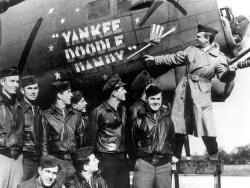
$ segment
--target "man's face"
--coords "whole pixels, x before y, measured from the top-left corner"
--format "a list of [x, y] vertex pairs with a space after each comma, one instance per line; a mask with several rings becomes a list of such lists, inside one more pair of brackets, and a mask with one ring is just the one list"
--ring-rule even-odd
[[38, 83], [35, 84], [26, 86], [23, 88], [21, 88], [21, 91], [26, 99], [29, 101], [35, 101], [37, 99], [39, 91]]
[[123, 86], [121, 87], [120, 87], [116, 90], [114, 92], [114, 96], [120, 101], [125, 101], [126, 99], [126, 94], [127, 92]]
[[6, 77], [1, 79], [1, 83], [3, 91], [11, 95], [12, 94], [16, 94], [17, 90], [19, 86], [19, 76], [8, 76], [10, 77]]
[[73, 95], [72, 96], [71, 89], [69, 89], [61, 93], [59, 93], [60, 98], [63, 102], [66, 106], [67, 105], [71, 104], [71, 99]]
[[158, 95], [148, 97], [147, 102], [148, 100], [148, 104], [151, 110], [156, 111], [158, 111], [160, 108], [162, 104], [162, 93], [161, 93], [157, 94]]
[[48, 168], [43, 168], [43, 170], [40, 166], [38, 169], [39, 176], [42, 184], [43, 186], [48, 187], [52, 186], [52, 185], [55, 181], [59, 170], [58, 166], [54, 167]]
[[83, 97], [82, 98], [77, 104], [73, 104], [73, 108], [77, 110], [78, 111], [82, 112], [86, 112], [86, 109], [87, 103]]
[[207, 34], [204, 32], [198, 32], [197, 34], [197, 38], [196, 39], [199, 45], [203, 47], [203, 48], [209, 45], [209, 38], [208, 34]]
[[92, 172], [93, 173], [99, 170], [98, 166], [99, 162], [99, 160], [94, 156], [96, 155], [92, 154], [89, 156], [89, 161], [90, 159], [89, 163], [84, 165], [84, 169], [88, 172]]

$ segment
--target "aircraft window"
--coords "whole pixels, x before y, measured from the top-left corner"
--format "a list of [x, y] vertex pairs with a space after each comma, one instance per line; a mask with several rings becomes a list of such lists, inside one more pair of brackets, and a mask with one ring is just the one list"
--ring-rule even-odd
[[132, 4], [132, 0], [117, 0], [117, 12], [121, 13], [128, 12], [129, 12]]
[[87, 5], [87, 15], [89, 20], [92, 20], [107, 16], [108, 15], [110, 14], [110, 1], [108, 0], [98, 0], [93, 2], [92, 2]]

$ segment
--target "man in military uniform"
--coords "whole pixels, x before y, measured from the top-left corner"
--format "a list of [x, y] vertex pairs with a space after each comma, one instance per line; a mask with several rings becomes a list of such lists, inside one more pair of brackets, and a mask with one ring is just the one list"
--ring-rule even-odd
[[73, 153], [73, 159], [74, 167], [76, 168], [76, 172], [72, 179], [67, 182], [66, 185], [67, 188], [107, 188], [107, 185], [104, 179], [100, 176], [98, 164], [99, 164], [99, 160], [98, 160], [93, 152], [94, 152], [93, 147], [85, 147], [78, 150]]
[[0, 73], [0, 82], [1, 86], [0, 99], [0, 188], [16, 188], [17, 184], [21, 182], [23, 174], [22, 160], [23, 156], [21, 152], [23, 144], [23, 129], [24, 117], [21, 106], [17, 101], [15, 97], [17, 90], [19, 86], [19, 75], [17, 69], [14, 67], [2, 70]]
[[17, 188], [61, 188], [61, 187], [57, 181], [56, 179], [59, 171], [60, 170], [60, 166], [59, 161], [53, 156], [47, 155], [42, 157], [41, 156], [41, 160], [39, 166], [37, 170], [38, 171], [38, 175], [34, 176], [34, 177], [24, 182], [17, 186]]
[[41, 123], [41, 111], [37, 105], [36, 104], [36, 100], [38, 96], [39, 90], [38, 80], [32, 75], [28, 75], [30, 76], [25, 76], [21, 78], [21, 87], [20, 89], [24, 97], [20, 103], [22, 107], [24, 114], [25, 120], [24, 125], [23, 140], [24, 138], [23, 155], [23, 168], [24, 172], [23, 181], [25, 181], [31, 178], [37, 173], [37, 169], [39, 164], [40, 156], [40, 142], [39, 137], [40, 139]]
[[80, 91], [76, 91], [72, 93], [73, 95], [71, 101], [71, 105], [73, 109], [81, 114], [81, 117], [83, 122], [83, 131], [85, 132], [84, 130], [86, 130], [88, 122], [88, 118], [89, 119], [86, 113], [87, 103], [85, 99]]
[[[145, 89], [151, 81], [151, 77], [148, 71], [144, 70], [141, 73], [136, 76], [131, 85], [131, 90], [135, 96], [136, 95], [137, 95], [135, 103], [129, 108], [129, 116], [128, 121], [129, 121], [128, 125], [131, 126], [132, 126], [134, 120], [138, 117], [138, 113], [140, 110], [145, 108], [147, 104], [146, 99]], [[131, 150], [130, 153], [131, 158], [134, 159], [136, 154], [137, 144], [137, 140], [135, 140], [135, 137], [132, 137], [131, 134], [133, 134], [134, 129], [131, 128], [133, 127], [129, 127], [128, 137], [128, 141], [127, 141], [132, 147], [128, 148]]]
[[71, 154], [76, 150], [84, 146], [82, 135], [82, 131], [83, 123], [80, 114], [71, 108], [67, 108], [71, 103], [72, 94], [71, 92], [70, 83], [67, 81], [57, 81], [52, 83], [52, 88], [54, 92], [54, 102], [50, 108], [43, 113], [42, 120], [42, 125], [44, 133], [42, 133], [42, 142], [45, 143], [43, 151], [45, 151], [43, 155], [49, 154], [58, 157], [62, 168], [58, 175], [58, 180], [60, 184], [64, 184], [67, 178], [69, 178], [75, 171], [75, 170], [72, 164], [72, 158]]
[[147, 61], [154, 61], [156, 65], [160, 65], [164, 64], [169, 66], [172, 65], [182, 65], [186, 64], [186, 71], [185, 75], [178, 84], [175, 94], [172, 111], [172, 117], [175, 127], [175, 131], [178, 135], [177, 149], [178, 157], [181, 157], [182, 148], [185, 138], [185, 134], [192, 134], [196, 136], [202, 137], [204, 143], [211, 158], [216, 157], [218, 150], [218, 146], [216, 140], [216, 133], [214, 119], [212, 111], [211, 90], [212, 85], [211, 80], [216, 74], [220, 81], [228, 82], [234, 79], [235, 74], [234, 70], [229, 70], [226, 58], [220, 51], [218, 44], [214, 43], [214, 39], [218, 31], [210, 27], [202, 25], [198, 25], [197, 41], [198, 45], [189, 47], [186, 50], [177, 52], [176, 54], [157, 56], [154, 57], [149, 55], [145, 55]]
[[133, 182], [133, 186], [136, 188], [154, 188], [152, 187], [161, 188], [171, 188], [172, 185], [171, 180], [171, 166], [172, 158], [175, 163], [177, 158], [173, 157], [172, 145], [174, 134], [174, 128], [173, 123], [170, 116], [170, 111], [167, 107], [162, 105], [162, 93], [159, 87], [155, 85], [150, 85], [145, 89], [147, 104], [142, 111], [142, 108], [138, 113], [138, 115], [133, 125], [134, 133], [133, 137], [136, 137], [138, 141], [137, 144], [137, 156], [138, 158], [135, 165], [135, 172]]
[[106, 181], [109, 188], [129, 188], [129, 171], [126, 162], [125, 134], [126, 132], [126, 108], [120, 104], [122, 102], [126, 100], [125, 94], [127, 93], [124, 87], [126, 84], [122, 82], [119, 76], [116, 74], [104, 85], [103, 90], [107, 95], [108, 99], [99, 106], [95, 108], [91, 116], [91, 122], [89, 126], [89, 135], [91, 139], [91, 143], [95, 148], [99, 154], [101, 161], [101, 165], [102, 175]]

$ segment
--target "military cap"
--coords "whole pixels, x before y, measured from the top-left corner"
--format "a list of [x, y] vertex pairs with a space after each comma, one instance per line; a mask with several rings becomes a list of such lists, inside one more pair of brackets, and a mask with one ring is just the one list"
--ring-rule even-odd
[[112, 91], [116, 89], [125, 85], [127, 85], [123, 82], [122, 81], [118, 74], [116, 74], [111, 78], [110, 78], [104, 86], [103, 89], [104, 92], [108, 91]]
[[1, 70], [0, 74], [0, 78], [12, 76], [16, 76], [19, 75], [18, 70], [16, 67], [10, 67], [12, 68], [8, 68]]
[[90, 146], [88, 147], [83, 147], [73, 152], [72, 157], [73, 161], [87, 160], [90, 155], [93, 154], [94, 149], [92, 149], [94, 148]]
[[23, 86], [23, 88], [29, 85], [37, 84], [38, 82], [38, 81], [35, 76], [31, 75], [27, 75], [29, 76], [23, 76], [21, 79], [21, 83], [20, 84], [22, 88]]
[[161, 93], [161, 89], [156, 85], [151, 84], [151, 85], [148, 86], [145, 91], [147, 98], [151, 96], [154, 96], [160, 93]]
[[148, 71], [144, 70], [140, 73], [139, 73], [133, 81], [131, 85], [131, 90], [136, 91], [144, 89], [142, 90], [144, 90], [147, 85], [151, 82], [151, 77]]
[[198, 32], [208, 32], [215, 36], [218, 32], [219, 31], [215, 29], [201, 24], [198, 24], [197, 28], [198, 26]]
[[83, 97], [82, 93], [80, 91], [76, 91], [72, 93], [73, 95], [71, 99], [71, 103], [76, 104], [80, 101]]
[[60, 164], [57, 158], [53, 156], [49, 155], [44, 155], [46, 156], [42, 156], [40, 160], [40, 167], [43, 168], [52, 168], [58, 166], [60, 170]]
[[69, 89], [70, 89], [70, 85], [69, 81], [56, 81], [51, 84], [51, 85], [54, 91], [57, 93], [63, 92]]

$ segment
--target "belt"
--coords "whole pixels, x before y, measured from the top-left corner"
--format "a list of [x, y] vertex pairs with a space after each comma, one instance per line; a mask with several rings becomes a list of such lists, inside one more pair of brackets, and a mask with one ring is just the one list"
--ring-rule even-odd
[[154, 155], [150, 156], [142, 157], [140, 158], [147, 162], [155, 166], [161, 166], [165, 164], [170, 162], [171, 161], [170, 157], [168, 157], [161, 155]]
[[0, 149], [0, 154], [4, 155], [5, 156], [10, 158], [17, 159], [21, 153], [23, 151], [21, 149], [17, 148], [8, 148], [6, 149]]
[[187, 78], [192, 80], [195, 81], [207, 81], [205, 82], [211, 81], [209, 79], [198, 75], [191, 74], [187, 74]]

